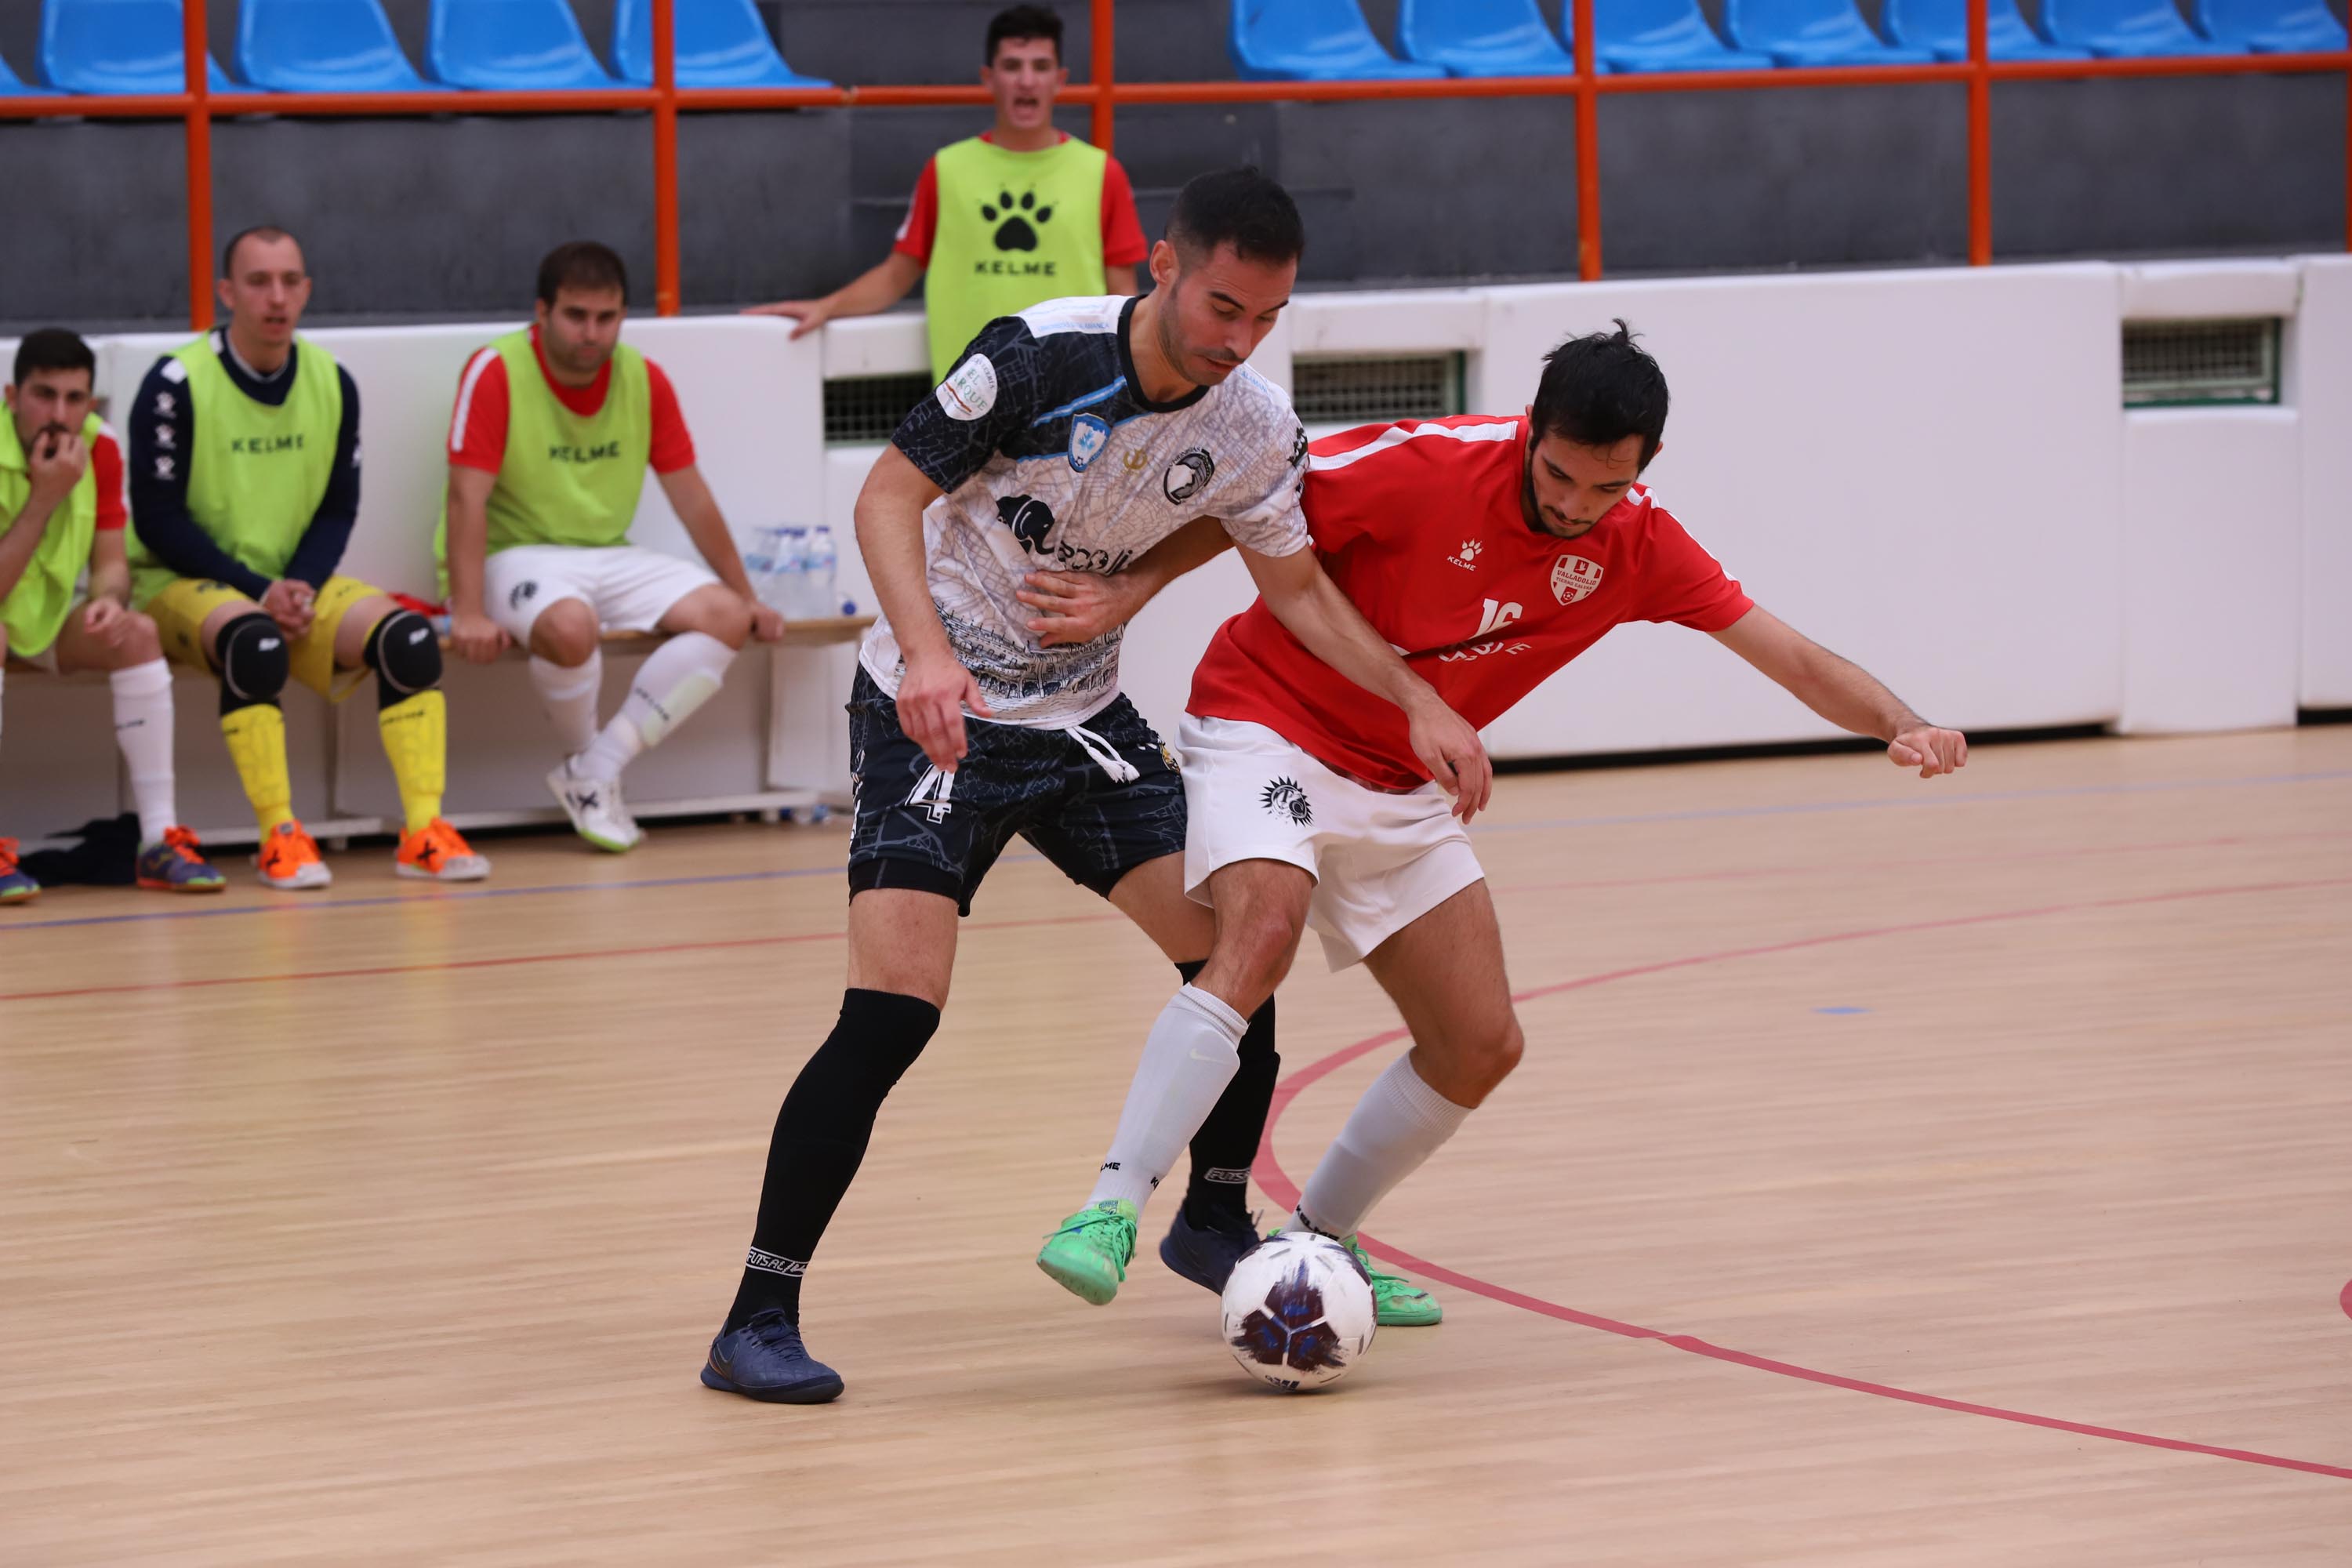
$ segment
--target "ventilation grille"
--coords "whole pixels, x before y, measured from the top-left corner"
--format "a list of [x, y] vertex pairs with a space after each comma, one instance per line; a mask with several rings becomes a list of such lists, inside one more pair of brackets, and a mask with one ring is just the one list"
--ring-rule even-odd
[[824, 433], [827, 445], [887, 444], [907, 413], [934, 388], [927, 374], [908, 374], [885, 376], [857, 377], [826, 381], [824, 392]]
[[2273, 318], [2171, 321], [2126, 321], [2123, 330], [2123, 394], [2126, 405], [2277, 403], [2280, 322]]
[[1444, 417], [1463, 413], [1463, 356], [1455, 353], [1406, 357], [1296, 359], [1292, 400], [1300, 422], [1307, 425], [1356, 425], [1407, 419]]

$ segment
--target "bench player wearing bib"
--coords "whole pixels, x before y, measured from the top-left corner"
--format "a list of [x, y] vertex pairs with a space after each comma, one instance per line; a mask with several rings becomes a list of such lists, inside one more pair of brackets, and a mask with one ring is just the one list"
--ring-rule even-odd
[[[90, 410], [96, 358], [87, 344], [72, 331], [47, 328], [26, 335], [18, 346], [5, 397], [9, 417], [0, 421], [0, 670], [11, 663], [55, 673], [103, 670], [109, 673], [116, 734], [140, 818], [141, 840], [135, 876], [139, 886], [184, 893], [219, 891], [225, 880], [203, 860], [195, 837], [176, 820], [171, 680], [152, 621], [129, 609], [130, 578], [123, 539], [127, 517], [122, 456], [114, 436]], [[0, 837], [0, 904], [28, 901], [40, 889], [16, 862], [16, 840]]]
[[[783, 617], [757, 600], [725, 520], [700, 474], [674, 388], [656, 364], [618, 339], [625, 313], [625, 274], [620, 257], [600, 243], [571, 242], [548, 254], [540, 267], [534, 323], [475, 353], [461, 376], [450, 429], [447, 514], [436, 544], [452, 612], [452, 647], [470, 662], [488, 663], [510, 640], [530, 651], [530, 671], [563, 752], [547, 783], [582, 837], [601, 849], [625, 853], [644, 837], [621, 796], [622, 771], [715, 694], [747, 638], [779, 639]], [[646, 660], [614, 717], [599, 730], [603, 631], [672, 633]], [[627, 542], [649, 465], [708, 566]]]
[[[773, 1402], [818, 1403], [838, 1395], [842, 1379], [807, 1353], [798, 1324], [802, 1281], [814, 1247], [859, 1166], [881, 1102], [937, 1029], [952, 971], [958, 923], [998, 856], [1016, 836], [1129, 917], [1182, 968], [1210, 951], [1210, 918], [1182, 892], [1185, 798], [1170, 753], [1117, 688], [1121, 626], [1082, 632], [1061, 595], [1042, 613], [1024, 600], [1036, 569], [1098, 577], [1134, 571], [1158, 584], [1189, 553], [1171, 536], [1222, 531], [1238, 543], [1272, 613], [1348, 676], [1401, 705], [1415, 754], [1482, 802], [1490, 774], [1474, 732], [1377, 637], [1316, 568], [1297, 500], [1307, 445], [1285, 395], [1243, 363], [1286, 304], [1304, 238], [1289, 196], [1255, 169], [1199, 177], [1183, 189], [1151, 263], [1158, 289], [1141, 300], [1116, 296], [1052, 301], [988, 325], [945, 382], [903, 422], [860, 495], [857, 534], [885, 615], [865, 642], [849, 710], [857, 795], [850, 848], [849, 980], [836, 1026], [803, 1068], [778, 1113], [755, 1229], [737, 1298], [700, 1373], [706, 1385]], [[1204, 1132], [1194, 1157], [1205, 1168], [1249, 1164], [1275, 1076], [1270, 1010], [1251, 1017], [1189, 987], [1179, 994], [1223, 1069], [1185, 1116]], [[1228, 1107], [1218, 1104], [1245, 1055], [1258, 1064]]]
[[405, 826], [394, 859], [399, 876], [454, 881], [486, 878], [490, 868], [440, 815], [446, 772], [446, 722], [439, 644], [430, 623], [374, 588], [337, 572], [358, 513], [360, 478], [358, 389], [347, 371], [296, 331], [311, 289], [299, 245], [289, 233], [269, 227], [244, 231], [227, 244], [217, 293], [231, 321], [159, 360], [142, 384], [131, 419], [134, 605], [153, 617], [169, 657], [219, 675], [221, 729], [261, 832], [260, 880], [281, 890], [326, 887], [332, 878], [293, 810], [280, 695], [289, 677], [337, 701], [370, 672], [377, 680], [379, 730], [402, 799]]
[[[1616, 331], [1572, 339], [1549, 354], [1532, 409], [1521, 419], [1464, 417], [1365, 427], [1314, 444], [1304, 505], [1325, 570], [1377, 628], [1469, 721], [1487, 725], [1616, 625], [1670, 621], [1711, 634], [1833, 724], [1887, 742], [1890, 760], [1932, 777], [1965, 763], [1965, 737], [1921, 719], [1873, 678], [1759, 608], [1637, 479], [1659, 447], [1668, 406], [1664, 374], [1620, 321]], [[1272, 995], [1310, 926], [1334, 970], [1363, 962], [1397, 1006], [1414, 1042], [1369, 1089], [1306, 1185], [1291, 1223], [1355, 1244], [1356, 1232], [1376, 1202], [1435, 1152], [1513, 1068], [1522, 1051], [1495, 913], [1475, 852], [1391, 714], [1369, 705], [1259, 604], [1223, 626], [1198, 668], [1180, 740], [1191, 823], [1184, 882], [1216, 910], [1216, 946], [1198, 984], [1237, 1011]], [[1108, 1155], [1107, 1173], [1150, 1167], [1191, 1135], [1191, 1111], [1225, 1068], [1190, 1054], [1190, 1029], [1165, 1016], [1154, 1030]], [[1064, 1274], [1102, 1279], [1124, 1266], [1126, 1227], [1108, 1216], [1056, 1237]], [[1398, 1277], [1374, 1273], [1381, 1324], [1435, 1323], [1435, 1300]]]

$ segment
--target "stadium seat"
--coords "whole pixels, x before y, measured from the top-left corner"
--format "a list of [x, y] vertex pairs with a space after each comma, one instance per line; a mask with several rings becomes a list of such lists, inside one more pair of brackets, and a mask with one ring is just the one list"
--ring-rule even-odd
[[2128, 58], [2247, 53], [2244, 45], [2219, 43], [2201, 37], [2183, 19], [2171, 0], [2043, 0], [2041, 20], [2045, 36], [2060, 46], [2086, 49], [2098, 56]]
[[1244, 79], [1437, 79], [1446, 74], [1441, 66], [1394, 59], [1380, 44], [1364, 18], [1357, 0], [1232, 0], [1228, 44], [1238, 75]]
[[260, 89], [290, 92], [391, 91], [440, 90], [440, 84], [426, 81], [406, 59], [378, 0], [241, 0], [236, 58], [243, 79]]
[[2347, 34], [2324, 0], [2193, 0], [2192, 16], [2198, 28], [2213, 39], [2265, 53], [2344, 50], [2347, 46]]
[[1695, 0], [1594, 0], [1595, 57], [1611, 70], [1628, 73], [1717, 69], [1766, 69], [1775, 65], [1769, 54], [1737, 51], [1726, 46], [1707, 23]]
[[1935, 57], [1931, 49], [1888, 45], [1871, 30], [1852, 0], [1725, 0], [1724, 28], [1735, 47], [1769, 54], [1781, 67], [1821, 67], [1933, 63]]
[[1574, 60], [1549, 31], [1534, 0], [1400, 0], [1396, 27], [1400, 50], [1407, 58], [1435, 65], [1456, 76], [1505, 76], [1573, 73]]
[[[1929, 48], [1942, 60], [1956, 61], [1968, 59], [1967, 0], [1886, 0], [1882, 20], [1890, 37], [1901, 44]], [[1988, 0], [1987, 56], [1997, 60], [2078, 59], [2089, 58], [2087, 50], [2050, 45], [2031, 30], [2017, 9], [2017, 0]]]
[[[177, 93], [185, 88], [182, 8], [179, 0], [47, 0], [41, 25], [39, 69], [44, 83], [58, 91], [110, 95]], [[226, 72], [207, 55], [207, 79], [210, 91], [236, 90]]]
[[[751, 0], [674, 0], [677, 84], [686, 87], [826, 88], [833, 83], [795, 74], [786, 64]], [[617, 0], [614, 15], [613, 58], [616, 75], [632, 86], [651, 86], [654, 79], [651, 0]]]
[[39, 90], [22, 82], [14, 73], [4, 58], [0, 58], [0, 95], [32, 94]]
[[599, 64], [565, 0], [433, 0], [427, 43], [427, 70], [436, 79], [457, 87], [485, 90], [557, 90], [606, 89], [620, 85]]

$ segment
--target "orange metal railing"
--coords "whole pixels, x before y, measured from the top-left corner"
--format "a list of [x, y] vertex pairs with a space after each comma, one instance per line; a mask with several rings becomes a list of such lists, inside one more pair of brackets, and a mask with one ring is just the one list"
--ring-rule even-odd
[[[1945, 64], [1614, 75], [1599, 73], [1594, 57], [1592, 0], [1570, 0], [1576, 70], [1572, 76], [1386, 81], [1235, 81], [1118, 83], [1114, 72], [1114, 0], [1091, 0], [1091, 81], [1066, 89], [1061, 102], [1091, 110], [1091, 139], [1109, 151], [1118, 105], [1560, 96], [1574, 98], [1580, 277], [1591, 281], [1602, 275], [1598, 100], [1612, 94], [1764, 89], [1915, 83], [1967, 84], [1969, 261], [1985, 266], [1992, 258], [1990, 115], [1994, 82], [2121, 77], [2344, 73], [2347, 90], [2347, 248], [2352, 250], [2352, 52], [2048, 61], [1997, 61], [1988, 58], [1986, 0], [1967, 0], [1969, 59]], [[656, 79], [651, 88], [541, 92], [212, 93], [206, 79], [206, 0], [183, 0], [187, 85], [178, 94], [110, 97], [28, 95], [0, 98], [0, 121], [51, 117], [181, 119], [184, 125], [191, 321], [200, 331], [214, 321], [211, 121], [225, 115], [402, 116], [649, 111], [653, 129], [657, 309], [676, 314], [681, 300], [677, 137], [679, 113], [719, 110], [985, 105], [989, 95], [980, 87], [890, 86], [818, 89], [679, 89], [676, 83], [672, 0], [651, 0]]]

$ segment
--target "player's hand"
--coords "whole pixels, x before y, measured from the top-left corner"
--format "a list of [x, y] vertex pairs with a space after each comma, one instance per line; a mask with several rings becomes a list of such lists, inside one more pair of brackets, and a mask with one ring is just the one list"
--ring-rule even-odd
[[1888, 759], [1899, 767], [1917, 767], [1922, 779], [1958, 771], [1967, 762], [1967, 742], [1962, 731], [1923, 724], [1899, 732], [1888, 746]]
[[1453, 814], [1466, 825], [1491, 799], [1493, 765], [1475, 730], [1432, 691], [1408, 707], [1409, 738], [1414, 752], [1434, 779], [1454, 801]]
[[967, 710], [982, 719], [992, 717], [972, 673], [950, 654], [910, 658], [896, 700], [900, 728], [921, 747], [931, 765], [951, 774], [968, 750], [964, 714]]
[[832, 318], [833, 312], [824, 300], [785, 300], [749, 307], [742, 313], [749, 315], [783, 317], [797, 322], [790, 336], [791, 340], [796, 340], [823, 326]]
[[751, 616], [751, 629], [754, 638], [764, 643], [774, 643], [782, 640], [786, 626], [785, 617], [777, 610], [754, 597], [747, 597], [746, 603]]
[[1108, 575], [1053, 571], [1029, 572], [1015, 597], [1038, 614], [1025, 623], [1043, 647], [1072, 646], [1093, 641], [1131, 620], [1150, 597], [1140, 580], [1123, 573]]
[[314, 593], [308, 584], [293, 579], [281, 579], [271, 584], [260, 601], [260, 607], [275, 620], [289, 638], [298, 638], [307, 634], [311, 625]]
[[498, 658], [510, 641], [509, 635], [486, 615], [478, 612], [452, 612], [450, 636], [453, 650], [467, 662], [479, 665], [489, 663]]
[[130, 633], [131, 623], [129, 612], [123, 605], [111, 598], [101, 596], [91, 600], [86, 607], [83, 617], [83, 627], [86, 633], [110, 647], [120, 647]]
[[[52, 426], [36, 436], [28, 458], [29, 499], [57, 507], [79, 480], [87, 466], [88, 455], [79, 432]], [[57, 521], [61, 510], [52, 510], [50, 521]]]

